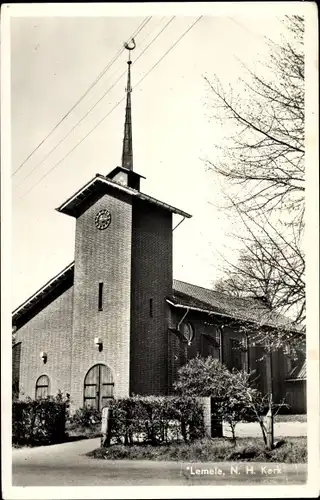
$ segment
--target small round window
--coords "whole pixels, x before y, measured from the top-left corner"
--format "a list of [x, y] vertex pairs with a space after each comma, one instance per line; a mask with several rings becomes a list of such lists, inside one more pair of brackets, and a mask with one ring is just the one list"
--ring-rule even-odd
[[188, 343], [188, 345], [190, 345], [194, 337], [194, 329], [191, 323], [189, 322], [187, 323], [183, 323], [181, 326], [181, 332], [184, 338]]

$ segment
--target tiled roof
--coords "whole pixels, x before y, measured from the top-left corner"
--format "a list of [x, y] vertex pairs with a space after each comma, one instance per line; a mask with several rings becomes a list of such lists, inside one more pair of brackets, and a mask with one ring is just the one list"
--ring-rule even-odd
[[178, 280], [173, 280], [173, 294], [171, 298], [174, 304], [197, 309], [205, 310], [209, 312], [245, 321], [251, 321], [263, 325], [275, 327], [282, 327], [291, 328], [291, 323], [289, 319], [268, 309], [261, 299], [249, 298], [239, 298], [231, 297], [220, 292], [183, 282]]

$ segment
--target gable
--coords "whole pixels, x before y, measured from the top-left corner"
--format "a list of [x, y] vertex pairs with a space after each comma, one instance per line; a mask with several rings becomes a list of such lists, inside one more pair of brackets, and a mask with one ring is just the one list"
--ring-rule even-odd
[[12, 325], [19, 329], [32, 318], [56, 299], [73, 285], [74, 269], [74, 262], [73, 262], [67, 266], [57, 275], [49, 281], [33, 295], [17, 308], [13, 311], [12, 318]]

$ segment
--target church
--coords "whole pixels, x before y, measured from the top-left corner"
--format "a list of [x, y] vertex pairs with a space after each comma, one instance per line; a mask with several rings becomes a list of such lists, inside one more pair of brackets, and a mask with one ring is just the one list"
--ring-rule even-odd
[[276, 401], [289, 397], [293, 411], [305, 411], [305, 365], [297, 370], [289, 356], [281, 350], [266, 356], [264, 346], [256, 342], [239, 327], [245, 322], [258, 329], [262, 326], [276, 330], [280, 321], [286, 322], [285, 318], [273, 318], [263, 302], [256, 299], [236, 299], [208, 289], [173, 279], [172, 261], [173, 239], [172, 215], [177, 214], [184, 219], [191, 218], [190, 214], [145, 194], [140, 186], [144, 178], [133, 169], [133, 156], [131, 110], [131, 60], [129, 56], [128, 67], [122, 162], [106, 175], [97, 174], [57, 208], [58, 212], [76, 218], [74, 260], [13, 312], [12, 321], [15, 338], [12, 361], [13, 375], [16, 396], [36, 398], [56, 395], [59, 391], [70, 394], [71, 410], [87, 405], [101, 409], [109, 399], [136, 395], [171, 395], [179, 367], [197, 355], [216, 357], [229, 368], [255, 370], [257, 387], [265, 394], [272, 392]]

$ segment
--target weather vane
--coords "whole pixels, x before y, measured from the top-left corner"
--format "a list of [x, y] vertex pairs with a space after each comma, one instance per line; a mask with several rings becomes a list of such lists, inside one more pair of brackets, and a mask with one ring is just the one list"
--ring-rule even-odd
[[135, 49], [136, 45], [134, 38], [133, 39], [132, 37], [131, 42], [128, 42], [124, 43], [124, 47], [129, 51], [129, 62], [131, 62], [131, 51]]

